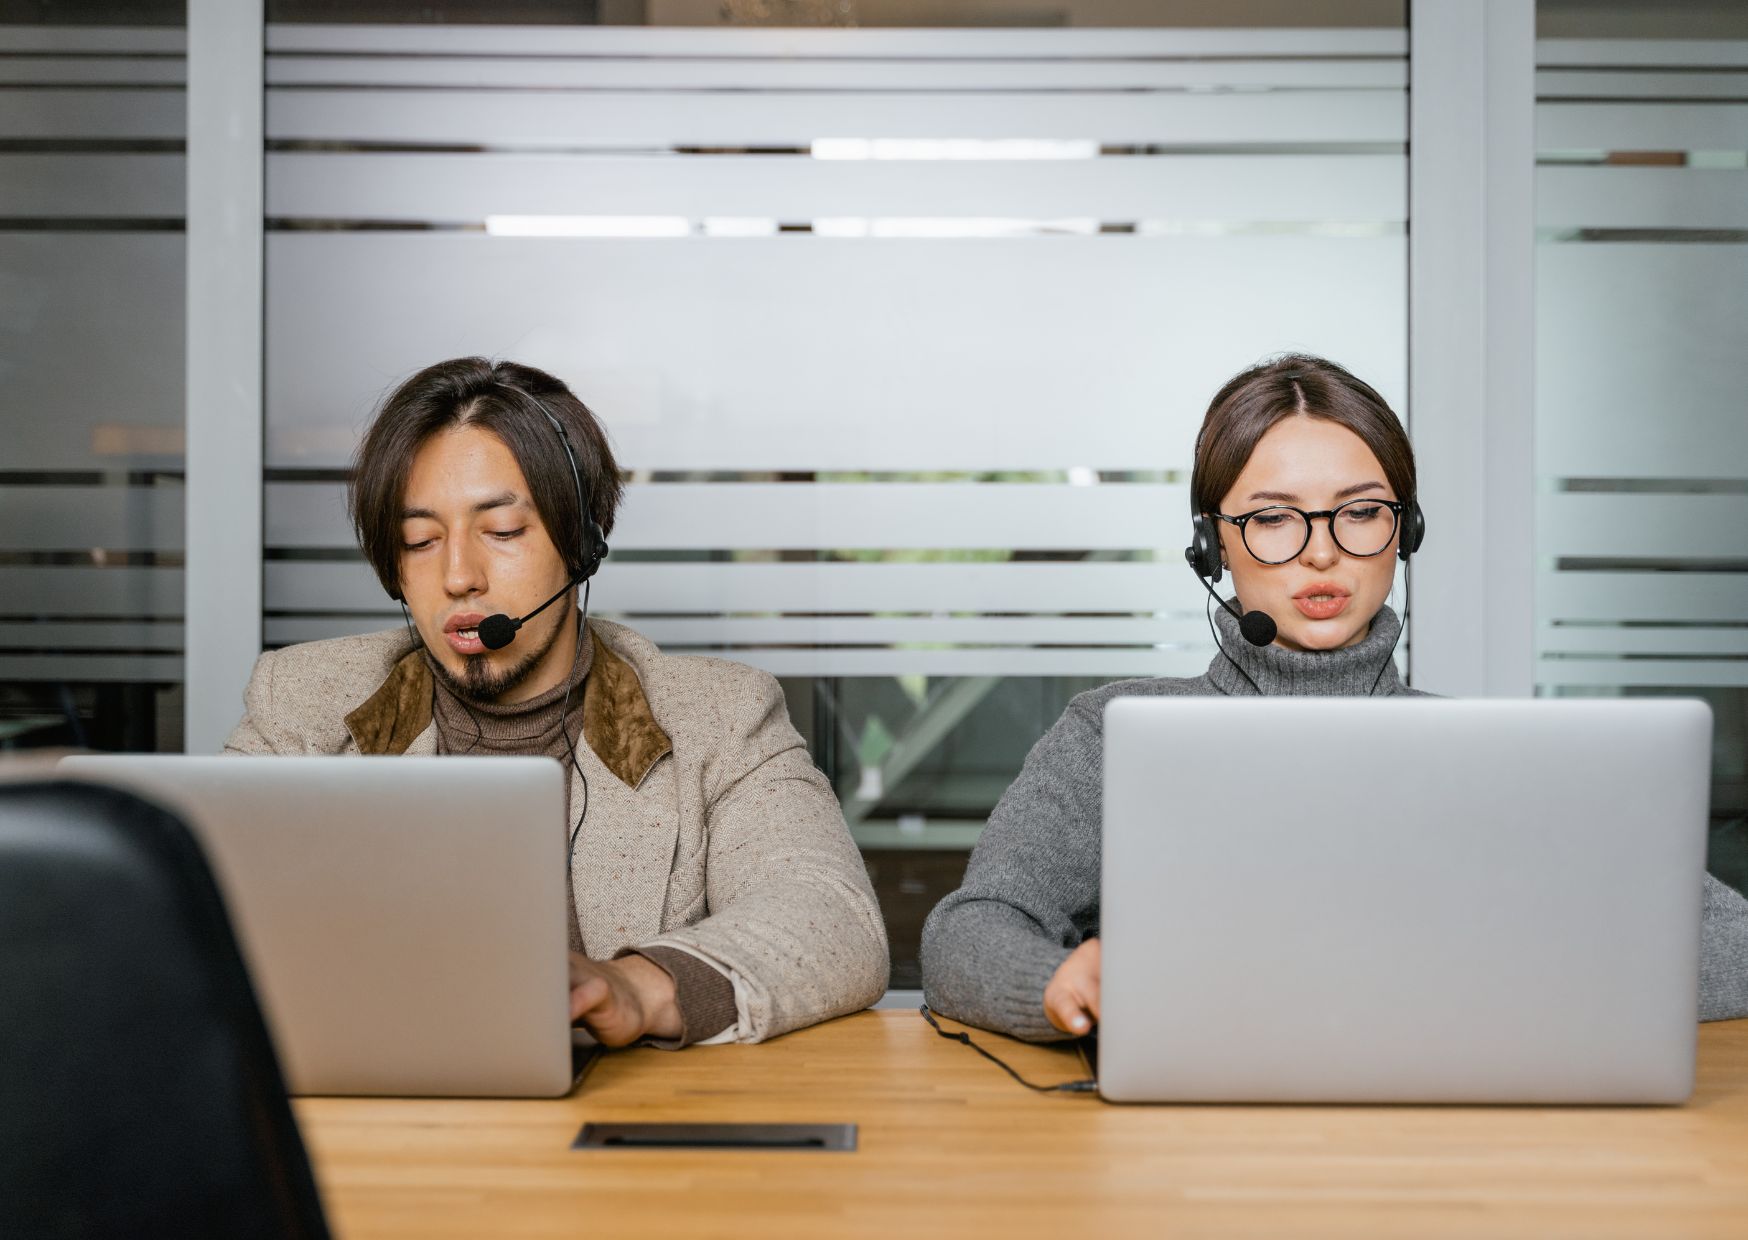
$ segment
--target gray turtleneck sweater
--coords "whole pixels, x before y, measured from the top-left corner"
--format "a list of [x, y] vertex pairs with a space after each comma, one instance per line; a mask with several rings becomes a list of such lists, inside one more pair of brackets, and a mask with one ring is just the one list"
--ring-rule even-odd
[[[1103, 707], [1113, 697], [1246, 695], [1425, 696], [1401, 683], [1391, 656], [1401, 628], [1395, 613], [1382, 608], [1365, 640], [1342, 651], [1314, 653], [1248, 645], [1225, 610], [1214, 613], [1224, 651], [1201, 677], [1124, 680], [1079, 695], [1029, 754], [1019, 775], [997, 805], [975, 849], [962, 886], [936, 906], [924, 928], [921, 958], [925, 997], [932, 1009], [965, 1022], [1036, 1042], [1064, 1038], [1043, 1013], [1043, 993], [1057, 967], [1076, 946], [1099, 933]], [[1701, 953], [1700, 1020], [1748, 1016], [1748, 900], [1707, 875]]]

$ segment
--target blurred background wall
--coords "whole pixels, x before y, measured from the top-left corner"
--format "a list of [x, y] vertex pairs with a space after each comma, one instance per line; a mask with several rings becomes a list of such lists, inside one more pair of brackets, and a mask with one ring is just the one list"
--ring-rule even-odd
[[[895, 934], [895, 985], [914, 984], [915, 927], [959, 875], [979, 826], [1032, 745], [1078, 690], [1128, 675], [1195, 675], [1212, 658], [1203, 592], [1181, 562], [1192, 435], [1211, 394], [1236, 369], [1287, 348], [1329, 354], [1375, 384], [1410, 421], [1431, 495], [1451, 496], [1398, 603], [1424, 602], [1398, 657], [1432, 691], [1704, 695], [1718, 712], [1714, 869], [1743, 884], [1748, 783], [1748, 418], [1739, 367], [1748, 346], [1748, 20], [1741, 4], [1488, 3], [1487, 56], [1518, 68], [1487, 118], [1426, 114], [1447, 53], [1403, 3], [693, 0], [446, 4], [268, 0], [256, 40], [232, 53], [260, 59], [259, 210], [232, 221], [259, 260], [260, 301], [227, 326], [259, 340], [260, 450], [219, 456], [234, 513], [188, 478], [188, 436], [227, 417], [222, 396], [189, 398], [188, 274], [191, 239], [188, 220], [188, 9], [179, 3], [0, 3], [0, 745], [209, 750], [238, 712], [243, 664], [186, 635], [191, 606], [254, 649], [384, 627], [399, 619], [352, 548], [341, 506], [347, 459], [373, 404], [406, 374], [440, 357], [482, 352], [552, 369], [602, 416], [629, 476], [628, 500], [592, 605], [674, 650], [718, 654], [772, 670], [866, 852]], [[1449, 278], [1494, 294], [1488, 381], [1441, 317]], [[188, 548], [230, 522], [231, 547], [189, 598]], [[1458, 167], [1432, 122], [1458, 128], [1482, 162]], [[1491, 591], [1484, 642], [1462, 606]], [[1429, 185], [1471, 186], [1461, 217]]]

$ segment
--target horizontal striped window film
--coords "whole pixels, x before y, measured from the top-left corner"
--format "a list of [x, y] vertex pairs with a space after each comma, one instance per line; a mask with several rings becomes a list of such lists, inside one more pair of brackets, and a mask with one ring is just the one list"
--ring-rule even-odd
[[117, 29], [0, 25], [0, 371], [0, 733], [0, 748], [62, 743], [133, 749], [181, 748], [183, 617], [184, 34], [176, 27]]
[[908, 874], [925, 852], [965, 848], [1029, 750], [1077, 692], [1123, 676], [1199, 674], [1213, 657], [1204, 593], [1184, 564], [1191, 448], [1207, 399], [1229, 375], [1267, 354], [1297, 348], [1341, 358], [1400, 406], [1405, 392], [1406, 58], [1402, 31], [796, 31], [359, 29], [279, 26], [268, 35], [266, 643], [275, 645], [383, 627], [400, 619], [356, 554], [340, 508], [345, 466], [371, 405], [400, 378], [437, 358], [471, 352], [519, 359], [561, 375], [608, 425], [627, 476], [627, 498], [591, 603], [674, 651], [718, 655], [771, 670], [874, 865]]
[[1748, 879], [1748, 409], [1741, 380], [1741, 358], [1748, 353], [1748, 42], [1737, 40], [1543, 39], [1538, 46], [1537, 296], [1538, 680], [1542, 692], [1566, 695], [1694, 695], [1712, 703], [1717, 729], [1713, 811], [1724, 833], [1741, 837], [1742, 864], [1713, 864], [1737, 885]]
[[[352, 547], [342, 508], [346, 466], [369, 411], [396, 382], [432, 360], [471, 352], [519, 359], [558, 373], [601, 415], [628, 475], [627, 502], [592, 603], [678, 651], [718, 654], [772, 670], [863, 831], [899, 831], [898, 819], [978, 820], [1074, 690], [1122, 676], [1197, 673], [1211, 658], [1205, 597], [1183, 564], [1190, 446], [1207, 398], [1229, 374], [1272, 352], [1299, 348], [1340, 358], [1401, 406], [1405, 395], [1406, 41], [1402, 30], [743, 30], [294, 24], [269, 25], [266, 53], [266, 438], [263, 643], [272, 646], [382, 627], [399, 619]], [[19, 609], [0, 616], [0, 673], [22, 685], [65, 678], [174, 685], [182, 674], [182, 35], [176, 29], [12, 32], [0, 137], [0, 250], [29, 313], [8, 316], [8, 346], [39, 359], [5, 397], [33, 418], [25, 450], [0, 465], [1, 572]]]
[[349, 548], [336, 482], [371, 404], [400, 377], [437, 358], [470, 351], [528, 361], [564, 377], [609, 427], [631, 485], [593, 605], [678, 649], [724, 654], [790, 677], [1092, 677], [1200, 672], [1212, 654], [1200, 587], [1183, 565], [1190, 444], [1208, 397], [1227, 376], [1265, 354], [1294, 347], [1338, 356], [1400, 402], [1404, 384], [1406, 42], [1399, 31], [905, 31], [469, 30], [276, 26], [268, 39], [268, 643], [389, 623], [391, 605]]

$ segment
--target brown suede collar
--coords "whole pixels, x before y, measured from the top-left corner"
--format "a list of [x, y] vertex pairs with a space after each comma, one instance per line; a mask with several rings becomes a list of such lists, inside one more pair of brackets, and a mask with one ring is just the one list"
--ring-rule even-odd
[[416, 647], [397, 662], [381, 686], [362, 704], [345, 717], [345, 723], [363, 755], [398, 755], [404, 753], [414, 740], [431, 722], [431, 673]]
[[[606, 646], [591, 628], [594, 659], [583, 686], [583, 732], [585, 741], [608, 770], [629, 787], [636, 788], [659, 759], [672, 751], [671, 739], [655, 720], [635, 670]], [[397, 662], [381, 686], [344, 720], [361, 753], [368, 755], [400, 755], [431, 723], [431, 674], [420, 651], [415, 648]]]

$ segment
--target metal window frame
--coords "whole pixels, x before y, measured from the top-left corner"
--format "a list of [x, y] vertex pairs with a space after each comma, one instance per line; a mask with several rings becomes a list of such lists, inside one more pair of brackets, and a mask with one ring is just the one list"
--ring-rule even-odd
[[186, 578], [185, 746], [190, 753], [217, 752], [239, 716], [243, 689], [261, 648], [263, 455], [264, 4], [245, 0], [189, 0], [187, 39], [186, 374]]
[[1535, 522], [1534, 339], [1535, 6], [1532, 0], [1477, 0], [1473, 4], [1412, 0], [1410, 37], [1409, 418], [1420, 468], [1420, 497], [1430, 530], [1426, 553], [1416, 556], [1409, 589], [1413, 618], [1411, 673], [1417, 687], [1452, 696], [1525, 697], [1534, 691]]

